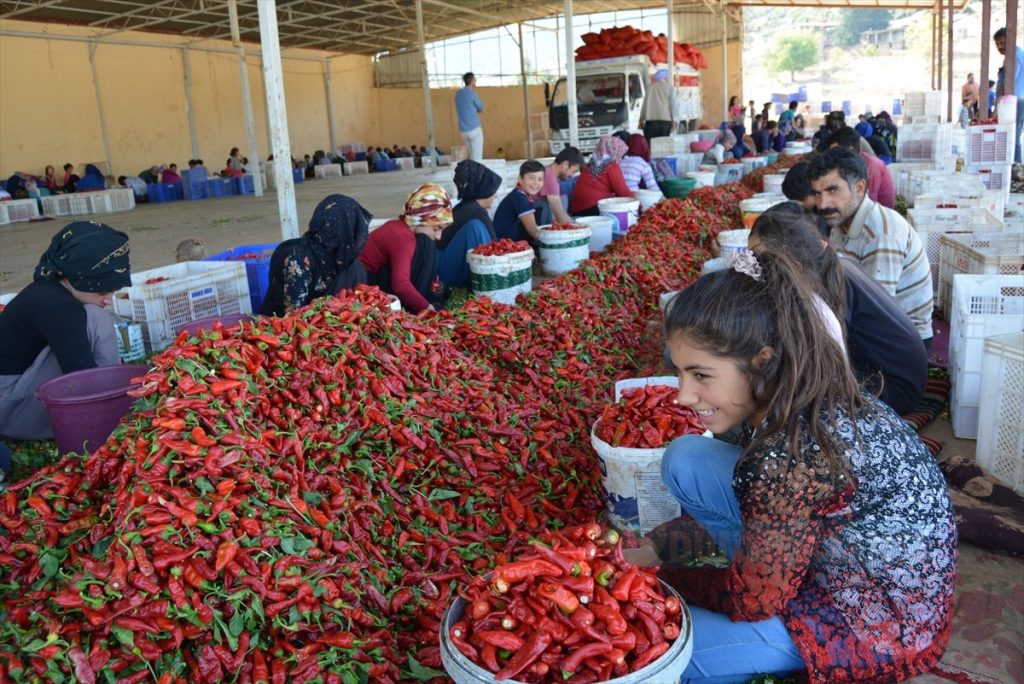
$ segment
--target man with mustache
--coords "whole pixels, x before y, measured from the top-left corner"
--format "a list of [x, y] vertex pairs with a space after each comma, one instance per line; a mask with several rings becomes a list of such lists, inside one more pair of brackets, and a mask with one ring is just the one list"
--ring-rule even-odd
[[809, 162], [807, 173], [818, 214], [830, 225], [830, 244], [836, 252], [855, 261], [893, 297], [900, 308], [910, 317], [922, 338], [926, 351], [930, 352], [933, 334], [931, 323], [933, 308], [932, 278], [929, 262], [918, 234], [900, 214], [873, 201], [867, 196], [868, 174], [864, 160], [856, 152], [840, 147], [833, 147], [818, 155]]

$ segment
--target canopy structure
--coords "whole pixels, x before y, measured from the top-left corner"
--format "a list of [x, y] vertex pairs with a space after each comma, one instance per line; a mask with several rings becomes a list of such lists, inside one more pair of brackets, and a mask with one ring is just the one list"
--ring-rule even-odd
[[[278, 32], [281, 48], [303, 48], [350, 54], [373, 54], [418, 45], [415, 3], [402, 0], [284, 0], [277, 2]], [[1, 0], [0, 18], [88, 26], [95, 30], [95, 39], [100, 40], [127, 31], [146, 31], [188, 36], [197, 41], [232, 38], [227, 0]], [[562, 3], [550, 0], [423, 0], [422, 9], [423, 39], [428, 42], [520, 22], [526, 22], [563, 13]], [[934, 9], [933, 0], [730, 0], [725, 6], [833, 7], [872, 9]], [[574, 0], [573, 12], [579, 15], [619, 10], [665, 7], [665, 0]], [[239, 34], [242, 42], [260, 43], [258, 0], [237, 0]], [[692, 4], [719, 7], [717, 0], [678, 0], [676, 7]], [[959, 9], [967, 0], [953, 0]]]

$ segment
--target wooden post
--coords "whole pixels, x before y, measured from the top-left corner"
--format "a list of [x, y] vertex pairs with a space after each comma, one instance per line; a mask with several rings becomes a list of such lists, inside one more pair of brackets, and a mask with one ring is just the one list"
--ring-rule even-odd
[[981, 62], [979, 88], [979, 118], [988, 118], [988, 93], [989, 67], [991, 39], [991, 0], [982, 0], [981, 57]]
[[1019, 100], [1024, 97], [1024, 93], [1015, 92], [1016, 68], [1016, 51], [1018, 8], [1019, 3], [1015, 0], [1008, 0], [1006, 12], [1006, 33], [1004, 67], [1004, 90], [1003, 95], [1015, 95]]
[[953, 10], [954, 0], [948, 0], [947, 29], [947, 58], [948, 66], [947, 87], [948, 91], [947, 102], [947, 117], [949, 121], [953, 121], [953, 100], [954, 96], [953, 73], [953, 39], [954, 33]]

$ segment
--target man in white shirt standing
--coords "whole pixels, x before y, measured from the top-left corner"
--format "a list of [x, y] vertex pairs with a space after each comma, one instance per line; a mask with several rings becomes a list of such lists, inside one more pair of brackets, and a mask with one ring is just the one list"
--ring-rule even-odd
[[836, 252], [854, 260], [895, 299], [897, 304], [912, 320], [920, 335], [926, 350], [930, 352], [933, 335], [931, 323], [933, 308], [932, 278], [929, 262], [918, 234], [900, 214], [873, 201], [867, 196], [867, 168], [860, 154], [844, 148], [833, 147], [815, 157], [808, 165], [807, 174], [816, 203], [816, 210], [831, 227], [830, 244]]
[[484, 111], [484, 105], [475, 90], [476, 80], [475, 76], [471, 71], [463, 75], [464, 87], [457, 92], [455, 96], [456, 108], [460, 133], [468, 152], [468, 158], [475, 161], [481, 161], [483, 157], [483, 133], [479, 120], [478, 113]]

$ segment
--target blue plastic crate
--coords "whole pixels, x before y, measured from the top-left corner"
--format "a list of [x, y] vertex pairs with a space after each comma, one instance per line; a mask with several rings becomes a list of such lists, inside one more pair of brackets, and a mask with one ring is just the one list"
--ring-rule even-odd
[[674, 175], [678, 175], [678, 170], [677, 163], [678, 161], [676, 157], [662, 157], [660, 158], [652, 158], [651, 163], [652, 165], [660, 160], [664, 160], [671, 169]]
[[297, 184], [298, 183], [302, 183], [304, 180], [304, 169], [300, 168], [293, 168], [293, 182]]
[[234, 178], [224, 178], [216, 177], [214, 178], [209, 178], [206, 182], [207, 195], [212, 198], [230, 196], [236, 194]]
[[205, 261], [243, 261], [246, 266], [246, 271], [249, 289], [249, 295], [253, 313], [259, 313], [269, 285], [269, 267], [272, 255], [278, 243], [270, 243], [268, 244], [256, 244], [239, 246], [206, 258]]
[[183, 188], [181, 183], [157, 183], [147, 185], [147, 195], [150, 202], [158, 203], [183, 200]]
[[204, 167], [197, 167], [193, 169], [186, 170], [181, 173], [183, 194], [185, 199], [195, 200], [207, 198], [206, 171]]
[[365, 161], [366, 159], [366, 152], [356, 152], [355, 155], [355, 160], [358, 161]]
[[832, 103], [829, 99], [821, 102], [821, 112], [826, 114], [832, 112]]
[[254, 186], [254, 181], [252, 175], [242, 175], [244, 176], [237, 177], [233, 179], [235, 183], [235, 194], [242, 195], [250, 195], [255, 193]]

